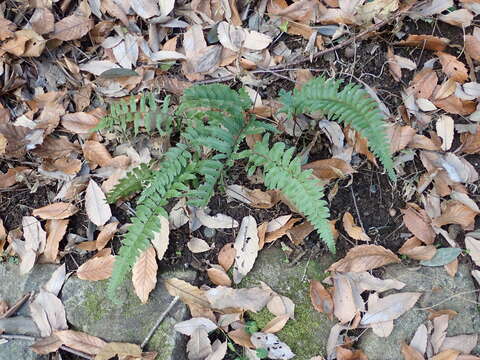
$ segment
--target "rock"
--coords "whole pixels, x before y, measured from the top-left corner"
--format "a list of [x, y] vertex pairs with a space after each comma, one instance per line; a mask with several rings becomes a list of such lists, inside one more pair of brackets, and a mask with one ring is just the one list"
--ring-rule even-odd
[[[480, 314], [477, 308], [475, 287], [467, 265], [459, 265], [458, 272], [454, 278], [450, 277], [443, 267], [407, 267], [401, 264], [386, 266], [386, 271], [383, 278], [394, 278], [407, 284], [401, 291], [423, 292], [424, 293], [413, 309], [409, 311], [394, 321], [394, 329], [388, 338], [379, 338], [369, 329], [360, 338], [359, 348], [363, 349], [370, 360], [395, 360], [401, 358], [400, 348], [402, 341], [409, 343], [419, 325], [426, 322], [429, 312], [421, 309], [430, 308], [435, 310], [448, 309], [457, 311], [458, 315], [453, 319], [449, 321], [447, 336], [480, 333]], [[472, 353], [479, 354], [480, 346], [478, 344]], [[386, 292], [383, 296], [390, 294]]]
[[[38, 291], [39, 287], [48, 281], [51, 275], [58, 267], [58, 265], [44, 264], [38, 264], [32, 269], [30, 273], [24, 275], [20, 275], [19, 270], [19, 266], [15, 264], [5, 263], [0, 263], [0, 279], [3, 279], [0, 283], [0, 298], [6, 301], [10, 307], [24, 295], [31, 291]], [[14, 359], [33, 360], [47, 359], [47, 357], [38, 355], [30, 350], [29, 346], [33, 344], [33, 341], [14, 339], [0, 345], [0, 360], [10, 360]], [[29, 315], [28, 306], [23, 306], [17, 314], [24, 315]]]
[[[305, 259], [292, 266], [285, 262], [285, 256], [281, 249], [273, 248], [261, 250], [252, 270], [241, 282], [240, 287], [250, 287], [258, 285], [258, 281], [263, 281], [279, 294], [289, 297], [295, 304], [295, 320], [289, 320], [284, 328], [276, 334], [280, 340], [286, 343], [296, 355], [294, 360], [306, 360], [319, 355], [325, 356], [327, 339], [331, 328], [336, 322], [330, 321], [326, 315], [318, 312], [312, 307], [309, 292], [309, 280], [314, 279], [321, 281], [326, 277], [325, 270], [334, 262], [334, 258], [328, 255], [315, 259]], [[256, 321], [260, 329], [270, 320], [275, 317], [265, 308], [257, 314], [250, 313], [251, 318]]]
[[[126, 342], [140, 344], [154, 325], [160, 315], [168, 306], [173, 298], [169, 295], [164, 286], [162, 278], [170, 278], [174, 277], [192, 282], [195, 277], [194, 271], [180, 271], [167, 272], [159, 278], [155, 290], [151, 292], [148, 304], [142, 304], [134, 292], [131, 281], [123, 288], [118, 290], [122, 304], [115, 304], [107, 297], [106, 292], [108, 281], [98, 281], [94, 282], [81, 280], [76, 277], [71, 277], [63, 287], [61, 297], [66, 309], [67, 319], [74, 329], [99, 337], [107, 341]], [[184, 347], [185, 337], [172, 329], [177, 322], [184, 320], [187, 315], [187, 309], [180, 301], [169, 313], [146, 346], [146, 350], [159, 352], [158, 359], [166, 360], [173, 359], [183, 360], [186, 353]]]

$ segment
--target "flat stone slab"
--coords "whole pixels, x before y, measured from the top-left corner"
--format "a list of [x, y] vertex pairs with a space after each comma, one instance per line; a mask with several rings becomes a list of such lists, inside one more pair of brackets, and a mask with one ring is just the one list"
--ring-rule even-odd
[[[422, 292], [423, 294], [412, 309], [394, 321], [394, 329], [388, 338], [377, 337], [369, 328], [360, 338], [359, 346], [364, 351], [370, 360], [396, 360], [401, 358], [400, 348], [402, 341], [409, 343], [419, 325], [426, 322], [429, 313], [426, 308], [434, 310], [451, 309], [459, 313], [455, 318], [449, 321], [447, 336], [452, 336], [464, 334], [473, 334], [480, 333], [480, 313], [477, 307], [477, 294], [468, 266], [460, 264], [455, 278], [449, 276], [443, 267], [410, 267], [400, 264], [386, 266], [383, 278], [394, 278], [407, 284], [400, 292]], [[480, 347], [478, 344], [472, 353], [480, 355]], [[383, 296], [388, 295], [388, 291]]]
[[[309, 260], [307, 255], [303, 260], [292, 266], [285, 262], [286, 257], [282, 250], [274, 247], [261, 250], [252, 270], [240, 283], [240, 287], [250, 287], [258, 285], [259, 280], [264, 282], [279, 294], [289, 297], [295, 304], [295, 320], [289, 320], [284, 328], [276, 334], [282, 341], [288, 344], [296, 355], [294, 360], [306, 360], [319, 355], [325, 356], [327, 340], [331, 328], [336, 322], [330, 321], [326, 315], [316, 311], [311, 304], [309, 292], [310, 280], [322, 280], [327, 276], [324, 272], [334, 261], [333, 257], [328, 255]], [[266, 308], [257, 314], [251, 312], [250, 315], [261, 329], [270, 320], [275, 318]]]
[[[38, 291], [39, 287], [48, 281], [51, 275], [58, 267], [58, 265], [46, 264], [38, 264], [32, 269], [30, 273], [23, 275], [19, 274], [19, 266], [15, 264], [5, 263], [0, 263], [0, 298], [7, 302], [10, 307], [12, 305], [27, 293], [31, 291]], [[33, 344], [33, 341], [23, 340], [9, 340], [8, 342], [0, 345], [0, 360], [10, 360], [14, 359], [31, 360], [40, 360], [47, 359], [48, 357], [38, 355], [30, 350], [29, 346]], [[17, 314], [28, 315], [28, 306], [24, 306]]]
[[[163, 284], [163, 279], [174, 277], [191, 282], [195, 279], [195, 272], [180, 270], [164, 273], [158, 280], [155, 290], [151, 292], [148, 304], [142, 304], [135, 294], [131, 281], [127, 282], [123, 289], [118, 289], [119, 297], [123, 304], [114, 304], [107, 296], [108, 281], [96, 281], [96, 282], [81, 280], [74, 276], [67, 280], [60, 295], [66, 310], [67, 319], [74, 329], [102, 338], [106, 341], [125, 342], [141, 344], [159, 317], [169, 305], [173, 298], [168, 293]], [[187, 317], [187, 308], [180, 302], [171, 310], [147, 345], [145, 350], [159, 352], [158, 360], [181, 360], [185, 359], [184, 339], [180, 333], [174, 331], [173, 326]]]

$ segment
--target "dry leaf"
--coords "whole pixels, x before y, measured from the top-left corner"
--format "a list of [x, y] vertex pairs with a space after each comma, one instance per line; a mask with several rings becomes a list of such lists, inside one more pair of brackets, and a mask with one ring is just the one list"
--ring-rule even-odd
[[295, 319], [294, 318], [295, 305], [291, 299], [285, 296], [279, 295], [274, 295], [267, 305], [267, 309], [275, 316], [288, 315], [291, 319]]
[[236, 251], [234, 245], [234, 243], [226, 243], [219, 252], [218, 255], [218, 263], [226, 270], [224, 271], [228, 271], [233, 264], [235, 260]]
[[406, 285], [404, 283], [394, 279], [380, 279], [375, 277], [369, 273], [365, 271], [366, 272], [353, 272], [345, 273], [345, 275], [354, 282], [360, 293], [361, 293], [367, 290], [370, 291], [375, 291], [379, 293], [393, 289], [400, 290]]
[[400, 151], [406, 148], [406, 147], [412, 140], [416, 133], [415, 129], [409, 126], [404, 126], [392, 125], [387, 128], [387, 135], [389, 139], [390, 143], [390, 148], [393, 154]]
[[63, 116], [61, 120], [61, 123], [63, 127], [72, 132], [78, 134], [88, 134], [99, 122], [98, 118], [90, 114], [83, 112], [78, 112], [76, 113], [69, 113]]
[[33, 250], [39, 254], [43, 253], [45, 248], [46, 240], [46, 233], [41, 226], [41, 224], [35, 217], [29, 216], [24, 216], [22, 219], [22, 226], [23, 234], [25, 241], [25, 246]]
[[211, 343], [207, 331], [204, 327], [200, 327], [195, 330], [187, 344], [186, 348], [187, 350], [189, 360], [202, 360], [206, 358], [212, 351]]
[[274, 333], [278, 332], [283, 329], [289, 319], [289, 315], [280, 315], [282, 316], [278, 316], [271, 320], [265, 325], [261, 331], [261, 332], [268, 333]]
[[361, 246], [356, 246], [348, 251], [346, 256], [342, 259], [336, 262], [329, 267], [328, 271], [347, 272], [360, 272], [373, 269], [391, 263], [399, 263], [400, 259], [392, 252], [379, 245], [359, 245]]
[[79, 209], [72, 204], [62, 202], [58, 202], [33, 210], [32, 215], [37, 216], [45, 220], [49, 219], [54, 220], [64, 219], [68, 218], [77, 212]]
[[464, 229], [468, 228], [474, 224], [475, 218], [478, 213], [467, 206], [455, 200], [451, 200], [447, 202], [445, 202], [441, 205], [446, 209], [443, 209], [441, 216], [433, 219], [433, 225], [440, 227], [447, 224], [457, 224], [461, 225]]
[[119, 359], [123, 359], [128, 356], [132, 356], [137, 358], [142, 355], [142, 351], [139, 345], [126, 343], [111, 342], [106, 344], [100, 351], [96, 356], [94, 360], [108, 360], [112, 358], [117, 355]]
[[86, 191], [85, 200], [85, 206], [88, 217], [95, 225], [100, 226], [104, 225], [112, 216], [110, 205], [107, 203], [105, 194], [95, 181], [90, 180]]
[[230, 308], [237, 308], [257, 312], [263, 309], [270, 300], [273, 294], [270, 290], [264, 289], [259, 287], [235, 289], [223, 286], [219, 286], [209, 290], [205, 293], [212, 307], [220, 310]]
[[333, 306], [334, 314], [342, 324], [350, 322], [356, 315], [359, 311], [364, 309], [359, 308], [359, 300], [363, 307], [363, 301], [360, 297], [360, 294], [348, 277], [339, 274], [333, 275], [334, 285]]
[[114, 222], [107, 224], [103, 227], [98, 235], [95, 243], [96, 245], [96, 249], [99, 250], [103, 249], [106, 245], [114, 236], [117, 231], [117, 229], [119, 222]]
[[310, 285], [310, 296], [311, 302], [314, 308], [319, 312], [323, 312], [329, 315], [330, 319], [332, 319], [332, 317], [334, 306], [333, 300], [331, 295], [329, 291], [325, 289], [323, 285], [319, 281], [315, 280], [311, 280]]
[[177, 323], [174, 327], [174, 330], [188, 336], [192, 336], [193, 334], [198, 328], [203, 327], [208, 332], [214, 331], [218, 326], [208, 318], [197, 317]]
[[224, 286], [231, 286], [232, 283], [228, 275], [222, 267], [217, 265], [212, 265], [212, 267], [208, 269], [207, 270], [207, 274], [209, 278], [215, 285]]
[[434, 353], [438, 353], [440, 348], [446, 337], [447, 327], [448, 329], [449, 316], [445, 314], [434, 318], [433, 321], [433, 332], [431, 336], [430, 341], [434, 351]]
[[454, 135], [454, 120], [449, 116], [445, 115], [441, 115], [439, 119], [437, 120], [436, 125], [436, 131], [438, 136], [443, 139], [441, 149], [445, 151], [449, 150], [452, 144]]
[[355, 222], [350, 212], [345, 212], [342, 219], [343, 223], [343, 226], [348, 235], [352, 238], [356, 240], [367, 241], [367, 242], [371, 240], [370, 238], [363, 230], [360, 226], [355, 225]]
[[30, 19], [30, 22], [34, 31], [39, 34], [43, 35], [53, 31], [54, 29], [54, 16], [50, 10], [46, 8], [36, 8], [33, 14]]
[[156, 260], [156, 254], [155, 250], [153, 246], [152, 246], [141, 252], [136, 261], [132, 269], [132, 280], [135, 292], [140, 299], [143, 304], [147, 303], [150, 292], [154, 289], [157, 281], [157, 274], [158, 266]]
[[151, 241], [152, 245], [156, 248], [157, 256], [158, 260], [162, 260], [166, 251], [167, 251], [169, 244], [169, 236], [170, 230], [169, 225], [169, 221], [165, 216], [159, 215], [160, 228], [159, 231], [154, 232], [153, 237]]
[[107, 166], [111, 163], [112, 159], [110, 154], [104, 145], [98, 142], [99, 141], [87, 140], [82, 147], [85, 159], [89, 162], [92, 168], [96, 167], [97, 163], [100, 167]]
[[427, 245], [433, 244], [436, 235], [429, 221], [428, 215], [426, 214], [424, 210], [416, 211], [413, 207], [409, 206], [405, 209], [401, 209], [404, 216], [403, 220], [404, 220], [405, 225], [418, 239], [422, 241]]
[[52, 331], [61, 330], [65, 330], [68, 328], [64, 306], [58, 297], [40, 287], [40, 291], [33, 301], [30, 305], [30, 312], [33, 319], [37, 325], [42, 336], [51, 336]]
[[36, 353], [42, 355], [46, 355], [52, 352], [54, 352], [58, 350], [62, 345], [62, 341], [56, 336], [54, 335], [50, 335], [52, 336], [45, 337], [38, 339], [35, 343], [30, 346], [30, 349]]
[[291, 350], [288, 345], [280, 341], [276, 335], [270, 333], [260, 332], [256, 332], [251, 335], [250, 339], [252, 343], [256, 349], [268, 349], [268, 359], [278, 359], [287, 360], [293, 358], [295, 355]]
[[447, 23], [451, 25], [460, 27], [461, 28], [465, 28], [470, 26], [472, 22], [474, 16], [469, 10], [465, 9], [459, 9], [451, 12], [446, 15], [440, 15], [438, 18], [439, 20]]
[[404, 292], [406, 293], [397, 293], [381, 298], [376, 302], [375, 309], [370, 309], [364, 314], [360, 323], [363, 325], [368, 325], [372, 324], [396, 319], [410, 309], [417, 301], [422, 294], [423, 293]]
[[243, 218], [234, 246], [236, 253], [235, 258], [235, 262], [233, 270], [233, 281], [237, 284], [244, 278], [253, 267], [259, 251], [259, 240], [257, 230], [257, 224], [255, 220], [252, 216], [247, 216]]
[[60, 241], [62, 240], [66, 232], [69, 221], [69, 219], [59, 220], [51, 219], [53, 220], [47, 220], [46, 225], [47, 237], [44, 255], [46, 261], [53, 263], [55, 262], [58, 254], [59, 246]]
[[165, 280], [165, 286], [167, 290], [171, 296], [179, 296], [182, 301], [186, 304], [190, 306], [191, 305], [198, 306], [204, 308], [210, 308], [210, 303], [206, 297], [204, 291], [192, 285], [185, 281], [176, 278], [173, 278]]
[[108, 256], [92, 258], [80, 266], [77, 270], [77, 277], [83, 280], [96, 281], [108, 279], [112, 274], [115, 258], [113, 255], [108, 255]]
[[402, 343], [401, 348], [401, 352], [404, 357], [404, 360], [424, 360], [424, 356], [414, 348], [404, 343]]
[[192, 237], [187, 244], [188, 249], [193, 253], [200, 253], [208, 251], [211, 249], [209, 244], [204, 240], [196, 237]]
[[[424, 68], [416, 74], [413, 79], [409, 88], [415, 94], [415, 98], [421, 98], [428, 99], [432, 96], [433, 92], [437, 86], [438, 78], [435, 72], [430, 68]], [[411, 91], [406, 91], [409, 93]]]
[[474, 35], [465, 35], [464, 38], [465, 51], [471, 58], [477, 61], [480, 61], [480, 37], [475, 35], [475, 31], [474, 30]]
[[445, 338], [440, 348], [440, 352], [448, 349], [457, 350], [464, 354], [468, 354], [471, 353], [477, 344], [478, 340], [478, 334], [473, 334], [469, 335], [459, 335]]
[[55, 23], [54, 29], [54, 33], [52, 34], [52, 38], [67, 41], [79, 39], [81, 38], [89, 32], [93, 26], [93, 21], [87, 17], [75, 15], [70, 15]]
[[439, 51], [435, 53], [438, 57], [442, 67], [443, 72], [447, 75], [447, 77], [453, 80], [458, 82], [463, 83], [468, 79], [468, 71], [464, 64], [458, 60], [455, 56]]
[[253, 344], [251, 343], [250, 338], [250, 334], [246, 332], [244, 328], [240, 328], [233, 331], [228, 332], [228, 337], [232, 340], [237, 344], [241, 346], [243, 346], [247, 348], [255, 348]]
[[442, 38], [430, 35], [409, 35], [407, 39], [396, 43], [395, 45], [402, 46], [407, 46], [424, 48], [428, 50], [441, 51], [445, 50], [450, 41], [448, 38]]
[[466, 248], [469, 252], [468, 253], [474, 262], [477, 266], [480, 266], [480, 240], [478, 240], [470, 236], [466, 236], [465, 239], [465, 244]]
[[61, 341], [65, 345], [71, 348], [82, 352], [88, 354], [94, 355], [98, 354], [101, 350], [106, 344], [106, 342], [99, 338], [82, 332], [70, 330], [65, 330], [61, 331], [57, 331], [54, 333]]
[[302, 170], [308, 169], [312, 169], [315, 176], [322, 180], [328, 181], [334, 179], [343, 177], [351, 174], [355, 172], [353, 168], [345, 161], [341, 159], [335, 158], [326, 159], [314, 161], [302, 166]]
[[209, 228], [215, 229], [222, 228], [231, 228], [238, 227], [238, 222], [229, 216], [222, 214], [217, 214], [214, 216], [207, 215], [203, 209], [198, 209], [195, 214], [199, 222], [203, 225]]
[[422, 242], [416, 237], [412, 237], [406, 241], [398, 251], [399, 254], [405, 255], [413, 259], [418, 260], [429, 260], [433, 258], [436, 252], [436, 247], [433, 245], [429, 245], [423, 246]]
[[293, 226], [293, 225], [299, 221], [300, 221], [300, 218], [292, 218], [294, 219], [289, 219], [283, 226], [270, 232], [268, 230], [268, 224], [267, 227], [264, 242], [265, 243], [271, 243], [285, 235]]

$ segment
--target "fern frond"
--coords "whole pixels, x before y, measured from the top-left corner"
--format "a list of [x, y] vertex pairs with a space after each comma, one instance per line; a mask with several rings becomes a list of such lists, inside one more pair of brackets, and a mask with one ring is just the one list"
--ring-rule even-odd
[[322, 77], [317, 77], [305, 83], [300, 91], [295, 90], [292, 96], [284, 92], [281, 97], [284, 103], [284, 107], [282, 111], [288, 114], [296, 114], [307, 113], [317, 111], [322, 111], [331, 119], [338, 120], [350, 126], [366, 138], [373, 152], [380, 160], [386, 169], [391, 179], [394, 180], [396, 176], [393, 167], [393, 162], [382, 113], [374, 99], [371, 98], [368, 93], [357, 85], [353, 84], [349, 84], [339, 91], [339, 88], [341, 84], [340, 80], [326, 79]]
[[107, 202], [111, 204], [116, 202], [118, 199], [123, 198], [140, 191], [148, 184], [152, 177], [153, 172], [147, 164], [140, 164], [139, 166], [131, 170], [124, 178], [120, 179], [119, 183], [115, 185], [113, 189], [107, 193]]
[[157, 105], [154, 95], [151, 93], [147, 93], [140, 96], [137, 104], [135, 97], [131, 96], [128, 102], [124, 100], [111, 104], [109, 115], [105, 116], [100, 122], [92, 131], [99, 131], [105, 129], [110, 129], [119, 128], [125, 133], [129, 127], [133, 125], [134, 133], [135, 137], [138, 133], [142, 126], [148, 133], [152, 133], [155, 129], [162, 135], [168, 134], [171, 130], [172, 118], [168, 113], [168, 108], [170, 100], [170, 95], [166, 96], [161, 109]]
[[109, 283], [108, 292], [110, 298], [114, 299], [116, 290], [122, 283], [134, 264], [139, 254], [148, 247], [155, 233], [161, 230], [159, 215], [168, 216], [164, 208], [170, 198], [182, 196], [182, 192], [188, 191], [187, 183], [194, 178], [193, 171], [194, 173], [195, 163], [191, 162], [191, 155], [187, 150], [186, 145], [178, 144], [176, 147], [169, 149], [165, 156], [161, 169], [156, 172], [149, 185], [142, 193], [138, 201], [135, 217], [132, 218], [132, 223], [122, 240], [122, 246], [116, 258], [113, 272]]
[[331, 228], [329, 221], [329, 211], [327, 202], [323, 198], [324, 194], [322, 185], [319, 182], [312, 174], [312, 170], [301, 170], [301, 158], [292, 156], [295, 150], [293, 147], [286, 149], [285, 144], [281, 142], [277, 142], [270, 149], [268, 143], [269, 138], [266, 134], [262, 141], [255, 144], [254, 148], [248, 152], [251, 166], [249, 170], [252, 174], [258, 166], [263, 167], [264, 173], [264, 183], [267, 188], [272, 190], [276, 189], [281, 190], [283, 194], [307, 219], [315, 228], [331, 252], [335, 254], [335, 245]]
[[227, 168], [233, 164], [234, 157], [241, 143], [247, 134], [254, 133], [259, 133], [264, 130], [253, 117], [245, 114], [245, 110], [251, 106], [251, 100], [243, 89], [237, 92], [224, 85], [215, 84], [203, 86], [197, 86], [186, 89], [178, 111], [186, 113], [190, 123], [183, 136], [196, 151], [201, 154], [201, 148], [206, 147], [216, 152], [214, 156], [199, 162], [197, 173], [203, 177], [203, 182], [188, 194], [189, 201], [191, 205], [202, 207], [207, 205], [214, 193], [215, 186]]

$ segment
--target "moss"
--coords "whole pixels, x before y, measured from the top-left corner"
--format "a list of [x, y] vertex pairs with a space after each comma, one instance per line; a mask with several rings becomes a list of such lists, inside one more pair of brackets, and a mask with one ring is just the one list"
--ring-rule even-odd
[[102, 303], [104, 299], [104, 295], [97, 293], [93, 292], [87, 292], [85, 296], [85, 300], [83, 304], [92, 320], [98, 321], [102, 319], [104, 315]]
[[175, 322], [172, 318], [167, 318], [159, 327], [152, 338], [150, 340], [147, 347], [147, 350], [152, 351], [157, 351], [158, 353], [156, 360], [171, 360], [174, 353], [175, 345], [171, 340], [171, 338], [168, 334], [171, 332]]

